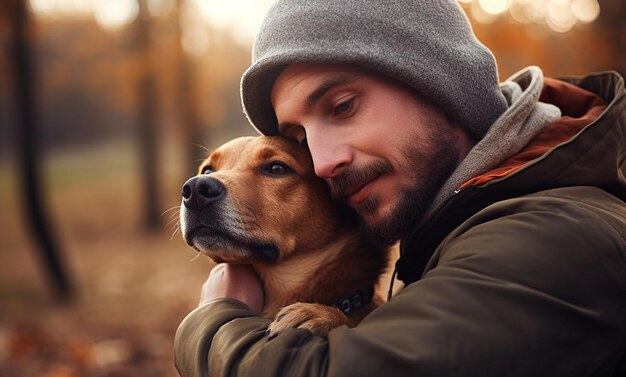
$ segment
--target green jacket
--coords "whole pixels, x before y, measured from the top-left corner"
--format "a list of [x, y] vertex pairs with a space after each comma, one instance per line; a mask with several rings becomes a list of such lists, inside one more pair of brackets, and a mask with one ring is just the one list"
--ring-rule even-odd
[[397, 275], [408, 285], [354, 328], [341, 327], [331, 331], [327, 338], [312, 335], [306, 330], [292, 329], [270, 340], [264, 335], [269, 321], [235, 300], [220, 299], [193, 310], [180, 325], [175, 340], [175, 365], [182, 376], [619, 376], [626, 375], [626, 107], [623, 79], [614, 73], [605, 73], [567, 81], [546, 80], [541, 100], [557, 105], [565, 116], [547, 127], [521, 152], [487, 174], [470, 180], [425, 224], [415, 229], [412, 235], [402, 240]]

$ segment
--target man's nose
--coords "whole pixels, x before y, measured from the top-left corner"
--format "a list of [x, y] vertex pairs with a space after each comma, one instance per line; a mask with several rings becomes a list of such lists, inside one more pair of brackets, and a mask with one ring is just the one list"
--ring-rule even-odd
[[307, 142], [309, 150], [311, 154], [315, 172], [318, 177], [326, 179], [334, 177], [340, 174], [352, 162], [352, 154], [349, 147], [339, 139], [331, 135], [318, 134], [309, 132], [307, 135]]

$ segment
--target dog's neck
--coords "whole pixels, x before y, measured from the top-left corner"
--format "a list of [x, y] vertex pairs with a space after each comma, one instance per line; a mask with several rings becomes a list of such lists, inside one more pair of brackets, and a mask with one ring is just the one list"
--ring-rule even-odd
[[[264, 314], [273, 318], [280, 308], [296, 301], [309, 301], [308, 296], [317, 291], [316, 286], [311, 283], [318, 280], [311, 274], [320, 274], [320, 266], [333, 264], [333, 261], [339, 258], [345, 258], [344, 249], [354, 247], [354, 235], [346, 235], [327, 247], [319, 250], [299, 251], [292, 256], [275, 265], [258, 265], [254, 266], [261, 279], [266, 293], [264, 309]], [[341, 281], [341, 284], [350, 284], [350, 282]]]

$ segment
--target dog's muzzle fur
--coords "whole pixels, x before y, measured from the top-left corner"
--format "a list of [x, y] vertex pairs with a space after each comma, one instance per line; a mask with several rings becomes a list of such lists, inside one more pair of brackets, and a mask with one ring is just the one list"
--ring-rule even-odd
[[240, 261], [242, 257], [260, 260], [267, 262], [274, 262], [278, 257], [278, 247], [272, 243], [250, 237], [242, 226], [242, 222], [234, 206], [230, 205], [228, 198], [228, 190], [219, 180], [212, 177], [199, 175], [189, 179], [182, 187], [181, 220], [181, 227], [184, 238], [188, 245], [216, 260], [226, 262], [230, 259], [229, 255], [237, 253], [236, 259]]

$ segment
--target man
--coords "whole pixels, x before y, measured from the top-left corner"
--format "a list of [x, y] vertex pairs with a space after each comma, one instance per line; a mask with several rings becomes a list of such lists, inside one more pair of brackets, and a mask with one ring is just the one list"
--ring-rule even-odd
[[201, 305], [184, 320], [177, 333], [175, 351], [177, 369], [184, 376], [433, 376], [462, 375], [501, 376], [620, 376], [626, 374], [626, 117], [623, 78], [611, 72], [565, 81], [547, 79], [537, 67], [527, 68], [499, 86], [494, 56], [476, 40], [460, 7], [454, 0], [404, 1], [333, 1], [281, 0], [270, 10], [255, 42], [252, 65], [242, 77], [242, 100], [247, 115], [259, 132], [295, 138], [311, 153], [316, 173], [327, 181], [335, 197], [357, 210], [372, 233], [387, 243], [401, 240], [401, 255], [395, 270], [406, 287], [352, 329], [339, 327], [322, 339], [302, 330], [292, 329], [270, 340], [264, 335], [269, 321], [258, 315], [264, 295], [254, 274], [242, 266], [218, 265], [203, 287]]

